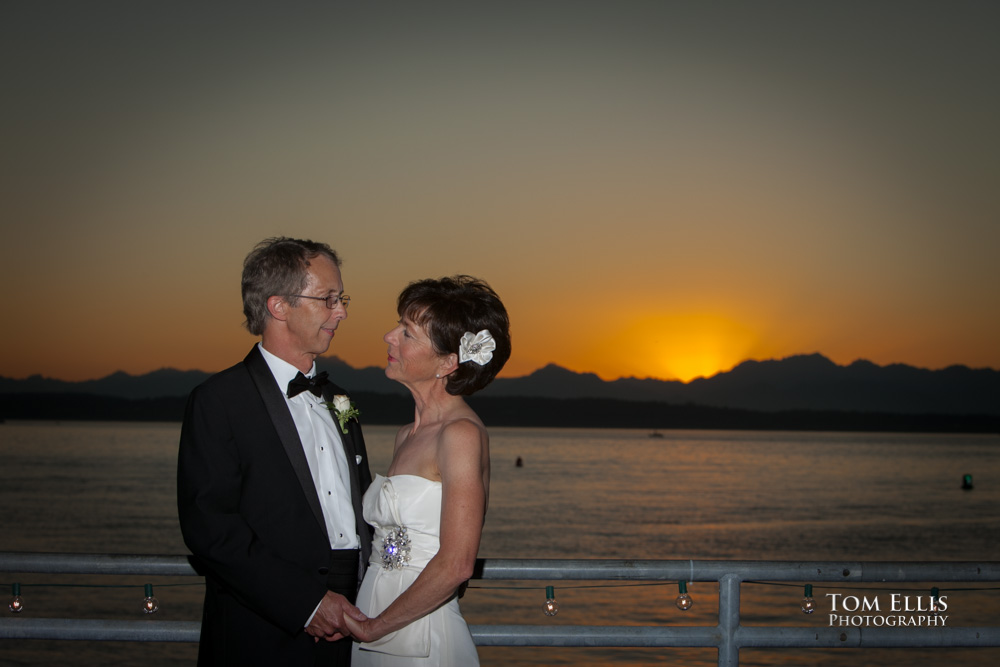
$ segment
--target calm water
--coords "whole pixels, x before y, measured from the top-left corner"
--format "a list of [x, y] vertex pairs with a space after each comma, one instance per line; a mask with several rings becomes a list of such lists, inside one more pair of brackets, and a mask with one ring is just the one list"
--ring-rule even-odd
[[[645, 431], [504, 428], [492, 430], [492, 495], [480, 556], [503, 558], [624, 558], [792, 560], [997, 560], [1000, 553], [1000, 436], [693, 431], [665, 432], [663, 439], [650, 439]], [[40, 423], [16, 422], [0, 425], [2, 551], [186, 554], [175, 515], [174, 484], [178, 424]], [[469, 623], [640, 625], [714, 625], [717, 621], [717, 586], [707, 583], [691, 584], [694, 608], [685, 614], [673, 606], [677, 587], [573, 581], [556, 588], [561, 613], [551, 620], [541, 613], [545, 582], [475, 582], [462, 601]], [[20, 575], [28, 603], [27, 616], [137, 619], [143, 579]], [[194, 645], [73, 642], [0, 642], [0, 665], [193, 665]], [[479, 649], [483, 665], [716, 665], [715, 649], [484, 648]], [[851, 665], [996, 664], [1000, 650], [742, 650], [741, 665]], [[744, 585], [742, 612], [745, 625], [828, 626], [826, 614], [800, 614], [801, 587]], [[162, 607], [157, 619], [197, 620], [203, 588], [188, 578], [152, 580]], [[949, 625], [1000, 625], [1000, 591], [949, 593]], [[386, 471], [395, 427], [367, 427], [366, 434], [374, 473]], [[958, 486], [964, 473], [975, 475], [976, 490], [964, 493]], [[815, 586], [821, 613], [828, 610], [824, 588]], [[68, 587], [80, 583], [102, 584], [104, 588]], [[0, 582], [10, 584], [13, 576], [2, 572]]]

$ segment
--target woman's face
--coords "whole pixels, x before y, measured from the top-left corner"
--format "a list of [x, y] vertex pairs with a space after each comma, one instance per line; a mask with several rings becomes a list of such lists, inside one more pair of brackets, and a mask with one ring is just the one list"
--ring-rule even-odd
[[407, 384], [435, 378], [435, 375], [441, 372], [443, 359], [434, 349], [425, 327], [404, 316], [395, 327], [384, 335], [384, 340], [388, 345], [386, 377]]

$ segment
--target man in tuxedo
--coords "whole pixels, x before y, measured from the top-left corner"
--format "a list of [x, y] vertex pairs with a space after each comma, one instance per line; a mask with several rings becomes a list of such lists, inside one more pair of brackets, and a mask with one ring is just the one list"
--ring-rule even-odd
[[361, 498], [371, 481], [364, 440], [356, 417], [342, 421], [322, 404], [347, 393], [316, 372], [314, 359], [328, 350], [340, 322], [346, 318], [350, 298], [344, 294], [339, 258], [328, 245], [284, 237], [262, 241], [244, 261], [242, 290], [247, 329], [262, 339], [240, 363], [206, 380], [189, 397], [181, 434], [178, 465], [178, 510], [183, 535], [206, 582], [198, 665], [349, 665], [351, 642], [342, 617], [366, 618], [352, 603], [371, 550], [371, 530], [361, 515]]

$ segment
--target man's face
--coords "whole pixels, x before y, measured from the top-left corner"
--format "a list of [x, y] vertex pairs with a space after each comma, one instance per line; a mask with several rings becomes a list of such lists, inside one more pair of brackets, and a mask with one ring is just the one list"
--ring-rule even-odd
[[[325, 301], [299, 298], [296, 306], [288, 308], [286, 322], [294, 354], [318, 356], [323, 354], [328, 350], [340, 321], [347, 317], [347, 310], [340, 301], [334, 309], [327, 308]], [[344, 289], [340, 269], [327, 257], [322, 255], [311, 259], [306, 286], [301, 292], [302, 296], [317, 297], [338, 296], [343, 294]]]

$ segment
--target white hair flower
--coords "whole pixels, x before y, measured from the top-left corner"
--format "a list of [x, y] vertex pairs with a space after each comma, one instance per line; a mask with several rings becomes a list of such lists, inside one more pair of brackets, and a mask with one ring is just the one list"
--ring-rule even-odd
[[469, 361], [473, 361], [479, 365], [482, 366], [489, 362], [493, 356], [492, 351], [496, 349], [496, 344], [491, 334], [488, 330], [484, 329], [477, 334], [467, 332], [461, 337], [458, 356], [460, 364]]

